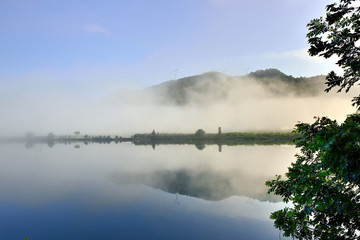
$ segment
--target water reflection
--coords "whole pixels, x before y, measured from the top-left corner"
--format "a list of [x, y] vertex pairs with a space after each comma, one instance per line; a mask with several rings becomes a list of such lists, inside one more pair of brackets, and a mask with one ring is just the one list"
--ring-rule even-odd
[[263, 201], [273, 201], [278, 202], [282, 199], [274, 195], [270, 195], [266, 193], [266, 189], [263, 183], [268, 179], [264, 178], [254, 178], [239, 171], [217, 172], [213, 170], [204, 170], [198, 171], [187, 169], [177, 169], [179, 170], [168, 171], [164, 170], [147, 173], [130, 174], [124, 173], [114, 174], [111, 178], [113, 181], [121, 185], [128, 184], [142, 184], [171, 193], [180, 194], [213, 201], [219, 201], [234, 196], [244, 196]]
[[61, 144], [57, 144], [50, 148], [45, 145], [39, 144], [30, 149], [14, 144], [0, 145], [0, 239], [22, 239], [26, 236], [32, 239], [140, 239], [144, 238], [165, 239], [278, 239], [278, 231], [273, 228], [269, 216], [270, 212], [284, 207], [284, 204], [266, 195], [265, 180], [271, 178], [277, 173], [285, 171], [295, 152], [294, 146], [223, 146], [223, 150], [220, 154], [216, 145], [208, 146], [202, 151], [187, 145], [159, 145], [154, 152], [151, 146], [136, 146], [129, 143], [121, 144], [93, 144], [76, 148]]

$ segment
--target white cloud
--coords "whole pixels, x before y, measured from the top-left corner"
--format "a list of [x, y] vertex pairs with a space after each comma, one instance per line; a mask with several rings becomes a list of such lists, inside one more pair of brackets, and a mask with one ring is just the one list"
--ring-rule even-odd
[[326, 59], [322, 57], [316, 56], [310, 56], [307, 51], [307, 49], [299, 49], [297, 50], [293, 50], [282, 52], [276, 52], [264, 54], [264, 58], [270, 60], [274, 62], [283, 64], [285, 68], [293, 69], [287, 74], [293, 74], [290, 72], [295, 72], [295, 75], [300, 74], [295, 70], [297, 69], [304, 72], [308, 76], [320, 74], [326, 74], [332, 70], [339, 74], [343, 74], [343, 70], [335, 64], [338, 60], [337, 56]]
[[[159, 73], [168, 72], [170, 77], [173, 69], [177, 68], [179, 71], [178, 77], [184, 77], [212, 70], [223, 72], [229, 75], [244, 75], [257, 70], [262, 70], [270, 68], [276, 68], [289, 75], [293, 75], [295, 77], [309, 77], [317, 75], [327, 75], [330, 71], [334, 71], [339, 74], [342, 74], [342, 69], [336, 65], [337, 58], [333, 57], [329, 59], [321, 57], [312, 57], [308, 55], [306, 48], [277, 52], [268, 52], [257, 54], [218, 57], [214, 58], [209, 57], [200, 61], [193, 62], [177, 61], [179, 62], [168, 60], [164, 65], [164, 60], [168, 56], [175, 56], [180, 54], [163, 54], [144, 63], [145, 67], [148, 69], [152, 69], [152, 77]], [[162, 81], [171, 79], [172, 78], [157, 77]], [[150, 74], [148, 74], [147, 79], [150, 79]]]
[[325, 75], [334, 70], [337, 74], [342, 74], [342, 69], [336, 65], [337, 60], [335, 56], [328, 59], [321, 57], [314, 56], [314, 57], [309, 56], [306, 48], [302, 49], [291, 50], [282, 52], [270, 52], [259, 54], [249, 55], [223, 59], [217, 59], [213, 64], [218, 69], [227, 73], [232, 73], [232, 75], [245, 74], [253, 71], [270, 68], [276, 68], [289, 75], [293, 75], [295, 77], [306, 76], [308, 77], [318, 75]]
[[101, 34], [109, 34], [109, 31], [100, 25], [98, 24], [89, 24], [85, 26], [84, 25], [83, 29], [88, 32], [90, 33]]

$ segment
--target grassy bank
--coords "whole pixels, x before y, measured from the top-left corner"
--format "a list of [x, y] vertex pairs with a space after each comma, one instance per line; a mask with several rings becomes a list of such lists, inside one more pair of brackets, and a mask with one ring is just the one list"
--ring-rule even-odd
[[209, 144], [234, 145], [257, 144], [290, 144], [292, 140], [299, 136], [295, 134], [288, 132], [269, 132], [265, 133], [245, 132], [231, 132], [227, 133], [215, 133], [192, 134], [170, 133], [163, 133], [141, 134], [136, 134], [132, 136], [134, 143], [138, 145], [147, 144], [194, 144], [198, 143]]

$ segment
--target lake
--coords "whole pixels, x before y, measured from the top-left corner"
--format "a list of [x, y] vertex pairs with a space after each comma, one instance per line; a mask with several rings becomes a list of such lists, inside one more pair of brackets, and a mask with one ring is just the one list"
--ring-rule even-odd
[[221, 153], [216, 145], [206, 146], [203, 150], [199, 150], [193, 145], [159, 145], [154, 149], [150, 146], [136, 146], [130, 143], [73, 145], [58, 144], [50, 147], [45, 144], [39, 144], [29, 147], [19, 144], [0, 144], [0, 239], [17, 240], [27, 237], [31, 240], [116, 239], [279, 239], [279, 231], [273, 227], [273, 221], [269, 219], [270, 213], [286, 206], [278, 197], [266, 194], [265, 180], [274, 178], [275, 174], [284, 174], [293, 159], [297, 149], [292, 145], [279, 145], [223, 146]]

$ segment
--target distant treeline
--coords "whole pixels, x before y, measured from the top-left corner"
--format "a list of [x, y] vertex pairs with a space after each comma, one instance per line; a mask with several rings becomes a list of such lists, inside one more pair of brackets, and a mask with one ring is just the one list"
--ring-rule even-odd
[[154, 149], [156, 145], [169, 144], [183, 144], [194, 145], [201, 150], [207, 145], [218, 145], [221, 152], [221, 145], [235, 146], [233, 145], [256, 145], [291, 144], [293, 139], [294, 139], [300, 136], [290, 132], [232, 132], [222, 133], [220, 127], [218, 133], [207, 133], [203, 130], [199, 129], [194, 133], [190, 134], [180, 133], [156, 133], [154, 129], [151, 133], [141, 133], [135, 134], [130, 137], [113, 136], [107, 135], [98, 136], [82, 135], [78, 132], [73, 135], [57, 136], [51, 132], [46, 136], [36, 136], [33, 134], [28, 134], [24, 137], [10, 138], [6, 138], [0, 139], [0, 143], [24, 143], [27, 147], [31, 147], [39, 143], [46, 143], [50, 147], [51, 147], [58, 143], [67, 144], [75, 143], [77, 148], [79, 143], [89, 144], [92, 143], [97, 143], [101, 144], [106, 143], [112, 143], [131, 142], [136, 145], [151, 145]]
[[133, 137], [133, 143], [137, 145], [154, 144], [197, 144], [201, 143], [209, 145], [213, 144], [222, 145], [243, 145], [260, 144], [264, 145], [269, 144], [291, 144], [291, 140], [295, 139], [298, 135], [288, 132], [269, 132], [265, 133], [245, 132], [212, 133], [205, 133], [202, 129], [198, 129], [194, 134], [170, 133], [157, 133], [153, 132], [152, 134], [135, 134]]

